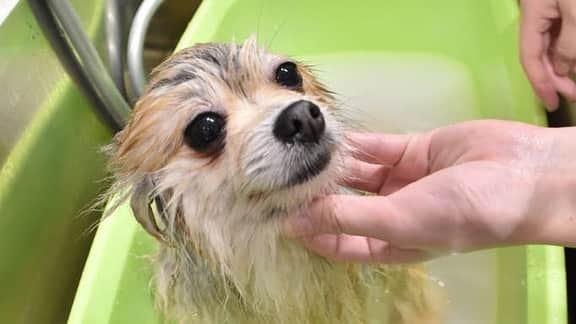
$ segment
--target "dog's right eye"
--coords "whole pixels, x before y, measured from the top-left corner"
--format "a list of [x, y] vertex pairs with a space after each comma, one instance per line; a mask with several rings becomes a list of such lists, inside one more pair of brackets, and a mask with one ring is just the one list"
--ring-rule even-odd
[[187, 145], [198, 152], [205, 153], [211, 153], [215, 152], [221, 148], [223, 144], [224, 138], [225, 121], [224, 117], [217, 113], [213, 112], [205, 112], [200, 114], [189, 123], [184, 132], [184, 140]]

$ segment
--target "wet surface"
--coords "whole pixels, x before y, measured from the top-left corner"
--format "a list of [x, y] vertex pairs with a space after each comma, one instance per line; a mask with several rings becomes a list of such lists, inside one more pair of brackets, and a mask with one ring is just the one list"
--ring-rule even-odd
[[[572, 248], [565, 248], [566, 278], [567, 283], [568, 321], [569, 324], [576, 324], [576, 249]], [[550, 127], [560, 127], [573, 126], [575, 119], [574, 117], [575, 105], [569, 105], [565, 102], [563, 102], [558, 110], [552, 113], [548, 113], [548, 123]]]

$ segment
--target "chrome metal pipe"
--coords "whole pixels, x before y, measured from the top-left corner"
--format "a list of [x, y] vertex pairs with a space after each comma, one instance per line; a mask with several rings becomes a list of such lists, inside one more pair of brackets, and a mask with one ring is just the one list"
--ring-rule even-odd
[[105, 4], [106, 6], [105, 12], [106, 16], [105, 20], [106, 28], [106, 39], [107, 61], [108, 71], [116, 86], [122, 95], [126, 98], [126, 93], [124, 80], [125, 58], [125, 49], [124, 16], [124, 12], [122, 4], [122, 0], [106, 0]]
[[67, 0], [47, 0], [47, 4], [66, 35], [81, 65], [83, 74], [90, 83], [102, 102], [106, 111], [111, 117], [117, 125], [122, 126], [126, 123], [130, 114], [130, 107], [119, 91], [114, 82], [108, 73], [106, 67], [101, 60], [95, 48], [89, 41], [75, 12]]
[[163, 3], [163, 0], [144, 0], [139, 7], [133, 20], [129, 35], [127, 55], [128, 77], [131, 89], [136, 96], [140, 96], [144, 90], [147, 80], [146, 73], [143, 64], [143, 56], [144, 42], [147, 30], [151, 20], [159, 6]]

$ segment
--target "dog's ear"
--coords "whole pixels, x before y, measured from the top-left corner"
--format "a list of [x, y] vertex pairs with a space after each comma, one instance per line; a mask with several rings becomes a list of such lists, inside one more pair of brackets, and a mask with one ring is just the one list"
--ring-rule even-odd
[[130, 205], [135, 217], [147, 232], [158, 240], [163, 243], [167, 243], [165, 234], [158, 224], [157, 219], [152, 207], [152, 203], [155, 202], [158, 210], [159, 208], [159, 217], [164, 217], [164, 205], [160, 196], [153, 194], [154, 186], [152, 181], [149, 177], [145, 177], [144, 179], [135, 185], [132, 194]]

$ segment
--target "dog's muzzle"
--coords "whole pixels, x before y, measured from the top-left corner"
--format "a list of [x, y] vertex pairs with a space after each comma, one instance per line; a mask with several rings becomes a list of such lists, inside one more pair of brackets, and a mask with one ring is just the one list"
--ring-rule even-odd
[[326, 122], [321, 110], [317, 105], [309, 101], [301, 100], [290, 104], [280, 112], [273, 126], [273, 135], [280, 142], [286, 145], [285, 148], [291, 157], [284, 160], [284, 165], [288, 173], [287, 180], [284, 185], [291, 186], [303, 183], [316, 176], [322, 172], [327, 166], [331, 159], [331, 142], [326, 131]]
[[309, 143], [319, 143], [325, 131], [325, 121], [322, 113], [319, 107], [310, 101], [301, 100], [291, 104], [282, 111], [277, 118], [274, 125], [273, 133], [276, 138], [282, 142], [291, 144], [296, 143], [304, 144]]

